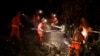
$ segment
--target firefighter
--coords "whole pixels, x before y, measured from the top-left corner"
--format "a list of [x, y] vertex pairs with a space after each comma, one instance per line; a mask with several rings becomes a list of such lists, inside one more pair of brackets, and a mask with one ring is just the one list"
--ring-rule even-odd
[[43, 17], [41, 20], [41, 21], [38, 26], [37, 30], [40, 42], [42, 43], [43, 41], [44, 33], [43, 33], [45, 30], [45, 23], [48, 21]]
[[85, 39], [86, 45], [88, 42], [88, 38], [90, 34], [91, 36], [92, 29], [88, 24], [85, 18], [83, 16], [80, 21], [80, 26], [78, 27], [82, 29], [82, 32], [81, 32]]
[[33, 19], [33, 23], [34, 29], [35, 27], [37, 30], [38, 26], [38, 25], [40, 21], [40, 16], [38, 14], [34, 14], [36, 15], [33, 15], [32, 21]]
[[20, 35], [20, 31], [19, 27], [21, 24], [20, 20], [21, 16], [21, 12], [17, 12], [16, 16], [12, 19], [11, 27], [10, 40], [12, 40], [14, 36], [15, 38], [16, 36], [16, 39], [20, 41], [21, 40]]
[[32, 17], [34, 29], [35, 27], [37, 29], [38, 28], [38, 24], [39, 24], [41, 20], [40, 19], [43, 12], [42, 10], [36, 10], [36, 12]]
[[52, 13], [51, 14], [51, 21], [50, 19], [51, 23], [50, 21], [51, 29], [54, 30], [58, 29], [58, 30], [62, 28], [59, 26], [58, 25], [59, 21], [57, 17], [56, 18], [56, 14]]
[[82, 34], [81, 33], [82, 29], [78, 28], [79, 29], [75, 31], [72, 38], [72, 42], [70, 46], [69, 53], [68, 51], [68, 56], [72, 56], [70, 55], [74, 52], [72, 51], [75, 51], [75, 56], [79, 56], [80, 52], [81, 44], [84, 43], [85, 43], [84, 40], [84, 38]]

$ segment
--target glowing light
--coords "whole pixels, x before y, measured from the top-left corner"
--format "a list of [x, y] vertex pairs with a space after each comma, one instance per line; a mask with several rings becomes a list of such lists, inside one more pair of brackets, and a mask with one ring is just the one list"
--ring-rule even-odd
[[46, 23], [47, 21], [45, 18], [44, 22]]
[[56, 14], [53, 14], [54, 17], [56, 17]]
[[86, 38], [88, 33], [87, 32], [85, 28], [83, 28], [82, 35]]
[[44, 12], [41, 10], [39, 10], [40, 15], [42, 13]]
[[53, 17], [56, 17], [56, 14], [55, 13], [51, 13], [52, 18]]
[[42, 21], [45, 23], [47, 23], [47, 19], [46, 18], [42, 18]]

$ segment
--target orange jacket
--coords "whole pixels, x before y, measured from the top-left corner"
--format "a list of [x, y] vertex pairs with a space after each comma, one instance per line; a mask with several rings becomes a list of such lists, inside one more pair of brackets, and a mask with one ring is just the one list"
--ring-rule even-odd
[[19, 27], [20, 23], [20, 17], [21, 16], [17, 15], [13, 18], [12, 22], [11, 27]]

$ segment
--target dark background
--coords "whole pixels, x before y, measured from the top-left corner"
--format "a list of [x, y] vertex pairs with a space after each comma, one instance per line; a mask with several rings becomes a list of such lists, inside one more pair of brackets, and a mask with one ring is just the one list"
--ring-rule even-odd
[[[74, 23], [75, 25], [79, 23], [79, 19], [82, 17], [85, 17], [90, 25], [90, 26], [95, 28], [95, 29], [100, 31], [99, 28], [100, 30], [100, 25], [99, 23], [100, 19], [99, 15], [100, 17], [100, 4], [99, 0], [0, 0], [0, 56], [15, 56], [19, 55], [24, 56], [22, 55], [28, 56], [32, 56], [33, 53], [34, 56], [38, 56], [39, 55], [34, 55], [35, 54], [39, 54], [40, 52], [45, 53], [45, 51], [43, 52], [44, 49], [46, 49], [45, 47], [42, 51], [41, 49], [38, 42], [39, 42], [37, 39], [37, 36], [33, 36], [37, 34], [33, 34], [33, 32], [24, 30], [21, 35], [22, 35], [22, 41], [23, 43], [20, 42], [20, 43], [16, 41], [16, 37], [11, 44], [7, 39], [10, 37], [8, 36], [11, 30], [10, 24], [11, 26], [11, 21], [18, 11], [20, 11], [24, 13], [30, 17], [37, 11], [35, 10], [42, 9], [43, 11], [43, 16], [48, 16], [46, 17], [50, 16], [50, 13], [55, 12], [57, 15], [60, 21], [64, 22], [62, 23], [67, 22], [69, 24], [70, 24]], [[91, 56], [94, 51], [95, 56], [100, 56], [100, 45], [99, 47], [100, 43], [100, 39], [98, 39], [100, 35], [100, 34], [93, 34], [92, 37], [93, 35], [92, 39], [95, 39], [95, 37], [97, 41], [97, 39], [99, 40], [95, 45], [95, 41], [92, 48], [92, 49], [88, 51], [87, 50], [83, 50], [89, 52], [87, 56]], [[71, 31], [73, 31], [75, 27], [71, 28], [68, 28], [68, 34], [67, 32], [68, 37], [71, 37], [73, 32]], [[18, 53], [21, 51], [22, 51], [22, 53]], [[31, 43], [32, 44], [27, 44], [27, 43]], [[94, 40], [89, 39], [92, 41]], [[38, 50], [39, 52], [39, 53], [37, 52]], [[83, 53], [82, 55], [85, 53], [81, 52]], [[69, 26], [71, 25], [66, 25]], [[96, 26], [97, 28], [94, 27]], [[30, 55], [25, 55], [28, 54]], [[26, 49], [26, 53], [25, 51]], [[16, 43], [13, 43], [14, 42]], [[28, 48], [30, 49], [27, 49]], [[34, 51], [35, 50], [37, 51]], [[32, 52], [33, 51], [35, 52]], [[47, 54], [47, 51], [46, 52]]]
[[79, 16], [77, 15], [85, 16], [88, 20], [90, 23], [90, 24], [95, 25], [99, 25], [100, 17], [99, 18], [100, 14], [100, 5], [99, 7], [100, 3], [99, 0], [22, 0], [24, 1], [20, 0], [11, 0], [13, 1], [9, 0], [0, 0], [0, 33], [1, 35], [5, 34], [9, 34], [10, 28], [9, 26], [11, 22], [11, 20], [15, 15], [17, 11], [21, 11], [26, 14], [30, 16], [32, 16], [34, 12], [38, 9], [42, 9], [44, 11], [44, 15], [48, 15], [52, 12], [55, 12], [59, 14], [57, 15], [64, 15], [64, 13], [68, 15], [69, 15], [70, 19], [72, 17], [74, 21], [73, 15], [74, 16]]

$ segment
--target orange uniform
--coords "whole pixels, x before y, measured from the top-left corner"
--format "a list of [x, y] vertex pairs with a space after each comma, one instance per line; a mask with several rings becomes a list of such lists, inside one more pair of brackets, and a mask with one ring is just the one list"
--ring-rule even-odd
[[37, 31], [39, 36], [40, 42], [44, 42], [43, 41], [44, 34], [43, 33], [45, 29], [45, 24], [46, 22], [44, 18], [43, 17], [40, 23], [39, 23]]
[[84, 17], [82, 18], [81, 19], [81, 23], [79, 27], [80, 28], [82, 29], [82, 32], [81, 32], [85, 39], [86, 44], [88, 40], [88, 36], [92, 34], [90, 34], [92, 31], [91, 26], [90, 28], [86, 21]]
[[40, 21], [40, 16], [38, 15], [33, 15], [33, 19], [32, 17], [34, 28], [38, 28], [38, 25]]
[[76, 31], [73, 36], [72, 41], [70, 48], [70, 50], [68, 54], [68, 56], [70, 56], [71, 52], [71, 51], [76, 50], [76, 56], [79, 56], [80, 48], [81, 46], [79, 45], [83, 42], [84, 38], [80, 31], [76, 32], [78, 31]]
[[10, 39], [12, 39], [14, 36], [18, 39], [16, 40], [20, 40], [20, 32], [19, 28], [20, 22], [20, 14], [18, 14], [13, 18], [12, 22], [11, 27]]
[[38, 31], [40, 42], [43, 42], [43, 32], [44, 24], [42, 23], [41, 22], [38, 26]]

